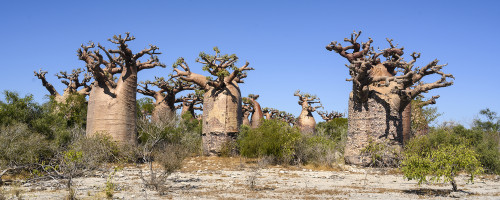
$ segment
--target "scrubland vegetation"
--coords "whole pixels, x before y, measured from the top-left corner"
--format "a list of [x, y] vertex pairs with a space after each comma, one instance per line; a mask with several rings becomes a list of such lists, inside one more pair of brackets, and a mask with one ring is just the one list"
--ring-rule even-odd
[[[186, 157], [201, 156], [201, 122], [188, 115], [181, 117], [173, 115], [165, 116], [159, 120], [151, 120], [151, 101], [144, 99], [138, 102], [138, 144], [136, 148], [124, 147], [114, 142], [107, 136], [99, 134], [91, 137], [85, 137], [85, 99], [76, 95], [68, 98], [66, 103], [56, 103], [52, 98], [42, 104], [33, 101], [32, 95], [21, 97], [16, 92], [5, 91], [0, 112], [0, 159], [1, 175], [12, 174], [19, 174], [21, 178], [13, 181], [39, 181], [57, 179], [62, 185], [66, 185], [71, 194], [71, 178], [81, 176], [106, 164], [120, 165], [129, 164], [146, 164], [147, 167], [141, 170], [141, 178], [145, 187], [152, 188], [164, 195], [168, 176], [182, 167], [182, 162]], [[450, 182], [457, 191], [454, 177], [463, 172], [470, 174], [470, 181], [476, 175], [484, 173], [500, 174], [499, 131], [500, 120], [496, 113], [487, 109], [481, 111], [481, 118], [476, 119], [472, 127], [468, 128], [455, 123], [447, 123], [431, 128], [429, 134], [416, 136], [406, 144], [399, 165], [406, 179], [416, 179], [420, 183], [425, 183], [429, 180]], [[238, 156], [250, 158], [266, 158], [266, 164], [323, 166], [334, 168], [344, 163], [342, 155], [347, 133], [347, 118], [337, 118], [326, 122], [317, 123], [315, 135], [301, 134], [299, 129], [283, 121], [262, 119], [261, 125], [254, 129], [243, 125], [235, 144], [228, 144], [230, 149], [235, 148], [225, 156]], [[384, 153], [382, 148], [373, 148], [367, 153], [377, 154]]]

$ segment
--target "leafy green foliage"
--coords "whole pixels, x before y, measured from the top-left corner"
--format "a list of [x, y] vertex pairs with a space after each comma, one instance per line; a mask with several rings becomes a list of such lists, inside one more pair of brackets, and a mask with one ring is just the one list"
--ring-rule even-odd
[[492, 111], [488, 108], [481, 110], [480, 113], [486, 119], [485, 121], [480, 118], [475, 119], [473, 123], [474, 123], [474, 128], [477, 129], [487, 132], [500, 133], [500, 117], [496, 115], [498, 114], [496, 112]]
[[301, 135], [300, 131], [296, 128], [292, 128], [285, 122], [274, 120], [264, 120], [261, 125], [261, 126], [255, 129], [251, 129], [244, 125], [239, 135], [237, 141], [241, 155], [254, 158], [264, 156], [273, 156], [277, 162], [287, 163], [293, 159], [295, 144], [300, 139]]
[[137, 117], [139, 118], [151, 115], [154, 109], [153, 99], [152, 98], [144, 97], [145, 98], [138, 99], [136, 103], [137, 103]]
[[426, 182], [429, 175], [431, 181], [437, 182], [442, 181], [451, 183], [455, 191], [456, 185], [454, 178], [460, 171], [465, 171], [471, 176], [469, 180], [473, 181], [474, 176], [483, 172], [478, 156], [473, 147], [468, 143], [467, 139], [459, 136], [449, 131], [444, 130], [434, 132], [426, 136], [417, 137], [409, 141], [405, 148], [404, 155], [404, 159], [402, 163], [402, 170], [405, 177], [409, 180], [417, 180], [419, 184]]
[[54, 156], [57, 146], [46, 139], [46, 136], [32, 132], [25, 123], [15, 123], [0, 128], [0, 167], [16, 166], [20, 166], [38, 163], [48, 160]]
[[330, 137], [334, 142], [338, 143], [346, 139], [347, 135], [348, 118], [336, 118], [327, 122], [319, 122], [316, 127], [316, 132], [322, 132]]
[[0, 101], [0, 125], [7, 126], [18, 122], [27, 124], [31, 128], [34, 121], [39, 118], [43, 115], [43, 110], [41, 106], [34, 102], [32, 95], [27, 95], [23, 98], [20, 97], [18, 93], [9, 91], [4, 91], [5, 101], [6, 102]]

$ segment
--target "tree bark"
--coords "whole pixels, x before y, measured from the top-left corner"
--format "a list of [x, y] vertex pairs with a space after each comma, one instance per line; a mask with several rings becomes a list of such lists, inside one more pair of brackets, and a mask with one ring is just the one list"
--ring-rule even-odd
[[[314, 118], [311, 112], [308, 111], [303, 109], [297, 120], [301, 132], [305, 134], [314, 134], [315, 130], [315, 127], [316, 123]], [[306, 102], [305, 102], [306, 104], [308, 103]]]
[[[387, 96], [374, 91], [371, 91], [367, 102], [361, 103], [354, 99], [352, 91], [349, 98], [348, 123], [348, 132], [347, 143], [344, 152], [344, 157], [347, 164], [351, 164], [364, 166], [368, 166], [372, 161], [371, 156], [365, 155], [362, 152], [369, 144], [371, 142], [386, 144], [390, 147], [400, 150], [400, 146], [402, 145], [402, 135], [397, 134], [402, 132], [402, 116], [397, 109], [392, 109]], [[394, 159], [389, 157], [384, 159]]]
[[237, 83], [233, 81], [232, 83], [228, 83], [223, 90], [216, 90], [212, 88], [207, 91], [204, 95], [203, 106], [203, 121], [202, 136], [204, 153], [208, 155], [217, 155], [225, 143], [232, 142], [236, 139], [237, 134], [242, 123], [242, 100], [240, 90]]
[[86, 133], [88, 137], [96, 134], [102, 134], [109, 135], [112, 139], [120, 144], [129, 144], [136, 145], [137, 141], [136, 118], [136, 101], [137, 73], [131, 75], [124, 81], [120, 78], [117, 89], [108, 88], [105, 84], [104, 87], [96, 82], [94, 82], [94, 86], [89, 97], [89, 102], [87, 114], [87, 126]]
[[251, 117], [251, 128], [258, 128], [260, 126], [262, 118], [263, 118], [263, 113], [261, 107], [259, 103], [253, 99], [249, 99], [252, 101], [254, 111]]

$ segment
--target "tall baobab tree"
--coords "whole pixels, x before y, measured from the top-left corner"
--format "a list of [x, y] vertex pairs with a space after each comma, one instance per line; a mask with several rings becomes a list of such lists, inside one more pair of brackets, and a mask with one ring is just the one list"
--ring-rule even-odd
[[[121, 144], [136, 145], [136, 108], [137, 76], [139, 71], [159, 66], [166, 67], [158, 61], [159, 48], [153, 45], [139, 52], [134, 54], [128, 46], [127, 42], [136, 39], [127, 32], [123, 38], [121, 34], [108, 40], [119, 47], [116, 49], [107, 49], [99, 44], [95, 47], [94, 43], [90, 42], [87, 46], [84, 45], [77, 51], [79, 59], [85, 62], [88, 71], [92, 72], [94, 80], [93, 87], [90, 93], [87, 118], [87, 127], [86, 131], [87, 135], [92, 135], [99, 133], [110, 135], [113, 140]], [[145, 55], [150, 55], [149, 59], [145, 61], [139, 60]]]
[[263, 113], [260, 105], [257, 101], [260, 95], [250, 94], [249, 93], [248, 98], [251, 102], [251, 105], [253, 109], [251, 120], [251, 127], [253, 128], [257, 128], [259, 127], [261, 123], [261, 119], [263, 118]]
[[[322, 107], [320, 101], [320, 99], [314, 95], [311, 95], [307, 93], [302, 93], [298, 89], [294, 94], [294, 96], [300, 97], [299, 98], [298, 104], [301, 105], [302, 109], [301, 113], [297, 119], [297, 124], [299, 127], [302, 133], [310, 134], [314, 134], [316, 122], [312, 114], [312, 113], [316, 111], [316, 109]], [[321, 105], [317, 106], [313, 106], [313, 104], [317, 104], [318, 103]]]
[[[362, 31], [352, 33], [350, 38], [343, 39], [350, 44], [345, 47], [335, 41], [326, 46], [327, 50], [335, 52], [347, 59], [349, 63], [348, 67], [351, 78], [347, 80], [353, 82], [353, 88], [349, 98], [349, 105], [348, 138], [344, 156], [347, 163], [359, 165], [368, 165], [371, 161], [371, 157], [362, 155], [361, 150], [367, 146], [370, 140], [374, 142], [385, 143], [396, 149], [400, 149], [403, 141], [402, 113], [405, 108], [415, 97], [432, 89], [449, 86], [454, 83], [448, 79], [455, 78], [450, 74], [445, 74], [441, 70], [445, 65], [438, 65], [437, 59], [422, 67], [413, 67], [420, 54], [415, 52], [411, 54], [412, 60], [407, 62], [403, 59], [404, 49], [393, 45], [392, 39], [386, 39], [391, 47], [376, 51], [371, 46], [373, 41], [370, 37], [367, 42], [361, 44], [357, 41]], [[437, 75], [441, 77], [436, 81], [431, 83], [423, 83], [422, 78], [429, 75]], [[379, 56], [385, 57], [383, 61]]]
[[[154, 109], [152, 115], [152, 120], [159, 120], [163, 117], [171, 117], [175, 115], [176, 109], [175, 103], [183, 102], [181, 99], [176, 99], [176, 94], [182, 91], [189, 90], [195, 90], [197, 87], [191, 83], [179, 79], [175, 79], [171, 77], [167, 80], [163, 77], [155, 77], [155, 81], [148, 81], [142, 82], [138, 85], [142, 88], [138, 88], [136, 91], [144, 95], [149, 96], [154, 98]], [[148, 87], [148, 85], [156, 86], [160, 90], [153, 90]]]
[[[89, 95], [91, 88], [88, 84], [92, 78], [89, 73], [84, 73], [83, 79], [80, 82], [80, 74], [84, 72], [81, 68], [76, 68], [78, 69], [73, 69], [71, 74], [69, 74], [65, 71], [61, 71], [60, 73], [56, 74], [56, 78], [61, 79], [61, 82], [67, 86], [64, 90], [62, 95], [55, 89], [53, 85], [48, 82], [45, 77], [48, 71], [42, 71], [41, 68], [38, 72], [34, 70], [34, 75], [41, 80], [44, 87], [46, 88], [57, 103], [66, 103], [66, 99], [72, 94], [77, 94], [87, 96], [85, 95]], [[81, 86], [82, 88], [78, 90]]]
[[321, 111], [317, 111], [317, 112], [322, 118], [324, 120], [327, 122], [328, 122], [334, 119], [338, 118], [342, 118], [344, 115], [345, 114], [334, 111], [328, 112]]
[[247, 66], [250, 64], [247, 61], [241, 68], [235, 65], [238, 59], [237, 55], [221, 55], [219, 49], [214, 47], [215, 55], [211, 55], [201, 52], [196, 62], [203, 64], [203, 70], [209, 72], [211, 76], [206, 76], [191, 72], [190, 68], [183, 58], [179, 58], [174, 65], [175, 76], [187, 81], [197, 84], [205, 93], [203, 99], [203, 147], [205, 154], [212, 155], [218, 154], [225, 143], [235, 139], [242, 121], [242, 113], [241, 108], [242, 104], [241, 95], [238, 83], [243, 83], [242, 79], [246, 77], [246, 71], [254, 69]]

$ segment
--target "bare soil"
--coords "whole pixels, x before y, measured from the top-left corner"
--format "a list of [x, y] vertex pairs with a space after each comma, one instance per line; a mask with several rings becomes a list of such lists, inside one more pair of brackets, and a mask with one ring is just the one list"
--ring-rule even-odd
[[[405, 180], [398, 169], [383, 169], [361, 168], [341, 165], [336, 168], [332, 168], [309, 166], [278, 166], [268, 165], [264, 167], [258, 167], [256, 160], [240, 158], [198, 157], [193, 157], [185, 160], [184, 167], [169, 177], [163, 194], [151, 189], [145, 188], [139, 174], [140, 170], [147, 171], [144, 165], [121, 166], [112, 178], [108, 177], [116, 166], [108, 166], [102, 170], [94, 171], [86, 176], [74, 179], [73, 185], [77, 199], [106, 199], [106, 183], [112, 182], [115, 186], [112, 192], [112, 199], [456, 199], [500, 199], [500, 176], [486, 175], [476, 177], [473, 184], [467, 183], [468, 177], [463, 174], [456, 178], [460, 192], [451, 192], [451, 184], [431, 183], [423, 184], [419, 186], [416, 181]], [[64, 185], [55, 180], [48, 181], [26, 182], [19, 184], [10, 183], [2, 186], [0, 193], [8, 199], [63, 199], [68, 196], [68, 191]]]

